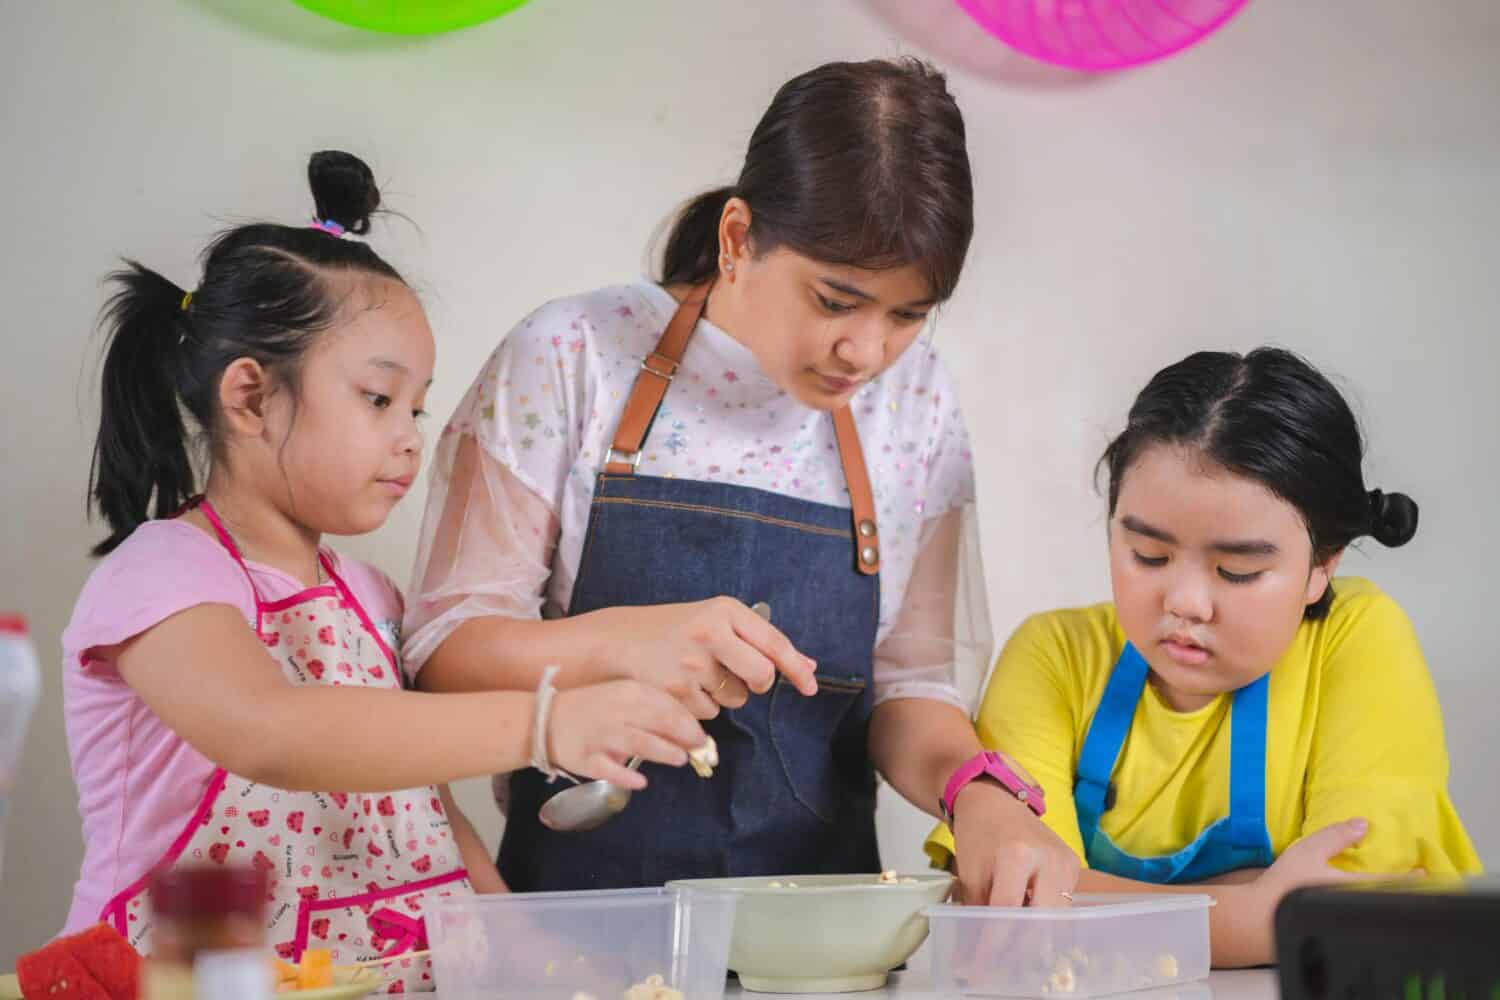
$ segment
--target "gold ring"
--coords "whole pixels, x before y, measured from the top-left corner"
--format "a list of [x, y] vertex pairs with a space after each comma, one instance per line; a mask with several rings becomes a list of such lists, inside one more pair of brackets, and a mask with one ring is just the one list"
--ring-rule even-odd
[[720, 684], [711, 694], [717, 696], [727, 685], [729, 679], [727, 676], [722, 679]]

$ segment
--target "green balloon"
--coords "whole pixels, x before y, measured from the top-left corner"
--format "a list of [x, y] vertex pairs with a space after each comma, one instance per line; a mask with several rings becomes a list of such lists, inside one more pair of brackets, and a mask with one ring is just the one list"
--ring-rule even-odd
[[302, 7], [333, 20], [367, 30], [410, 35], [439, 33], [467, 27], [501, 16], [525, 4], [529, 0], [293, 0]]

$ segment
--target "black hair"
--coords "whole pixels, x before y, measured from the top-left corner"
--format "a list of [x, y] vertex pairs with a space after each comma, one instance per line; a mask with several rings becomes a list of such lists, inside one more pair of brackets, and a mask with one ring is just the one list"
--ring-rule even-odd
[[111, 533], [93, 548], [94, 555], [108, 554], [150, 516], [169, 517], [196, 493], [185, 412], [205, 435], [211, 455], [217, 451], [220, 417], [217, 391], [224, 370], [237, 359], [253, 358], [295, 394], [299, 362], [317, 334], [334, 324], [342, 301], [330, 278], [342, 273], [403, 281], [399, 274], [364, 242], [340, 238], [335, 232], [365, 233], [381, 198], [370, 170], [357, 156], [326, 150], [312, 155], [307, 169], [320, 227], [255, 223], [221, 233], [203, 252], [203, 276], [191, 294], [132, 259], [106, 279], [114, 288], [101, 317], [108, 337], [102, 372], [101, 412], [90, 475], [90, 495]]
[[912, 265], [922, 269], [935, 302], [946, 301], [956, 288], [973, 232], [973, 188], [963, 119], [941, 73], [922, 61], [909, 59], [830, 63], [801, 74], [782, 86], [755, 128], [736, 184], [699, 195], [685, 206], [672, 227], [663, 253], [662, 284], [700, 283], [718, 274], [720, 217], [729, 198], [740, 197], [751, 207], [748, 242], [756, 256], [784, 247], [815, 260], [873, 270]]
[[[1199, 351], [1157, 373], [1134, 401], [1125, 430], [1109, 444], [1099, 463], [1109, 472], [1108, 509], [1113, 517], [1123, 476], [1143, 450], [1160, 443], [1191, 448], [1223, 468], [1257, 482], [1298, 510], [1309, 532], [1315, 563], [1329, 560], [1357, 538], [1367, 535], [1392, 548], [1412, 539], [1418, 523], [1418, 506], [1408, 495], [1367, 489], [1362, 475], [1365, 443], [1353, 412], [1335, 386], [1305, 360], [1286, 350], [1263, 347], [1246, 354]], [[1332, 584], [1304, 613], [1309, 620], [1326, 617], [1333, 599]]]

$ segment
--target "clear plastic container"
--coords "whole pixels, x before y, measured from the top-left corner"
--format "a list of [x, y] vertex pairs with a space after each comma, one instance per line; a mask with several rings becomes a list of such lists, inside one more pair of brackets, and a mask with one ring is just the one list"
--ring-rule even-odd
[[684, 1000], [723, 1000], [736, 902], [734, 895], [654, 888], [592, 892], [514, 894], [443, 899], [433, 907], [426, 919], [437, 988], [446, 1000], [491, 1000], [495, 997], [572, 1000], [580, 994], [595, 1000], [621, 1000], [636, 987], [629, 1000], [677, 1000], [653, 986], [677, 991]]
[[933, 976], [938, 994], [1022, 997], [1090, 997], [1176, 985], [1206, 978], [1210, 970], [1208, 911], [1213, 899], [1203, 895], [1078, 895], [1070, 909], [964, 907], [946, 904], [928, 908]]
[[24, 618], [14, 614], [0, 613], [0, 865], [4, 864], [5, 814], [21, 758], [22, 746], [41, 691], [41, 676], [36, 653]]

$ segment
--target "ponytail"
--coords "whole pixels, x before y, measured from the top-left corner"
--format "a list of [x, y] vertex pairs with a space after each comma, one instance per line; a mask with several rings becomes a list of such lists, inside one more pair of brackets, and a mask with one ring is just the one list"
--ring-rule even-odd
[[108, 340], [102, 374], [101, 411], [90, 474], [90, 497], [109, 527], [109, 535], [92, 549], [95, 556], [107, 555], [147, 519], [169, 517], [194, 496], [196, 484], [188, 437], [190, 424], [202, 432], [209, 456], [221, 457], [223, 443], [218, 391], [223, 372], [239, 358], [254, 360], [296, 398], [301, 360], [316, 337], [335, 324], [343, 297], [332, 276], [341, 275], [402, 282], [400, 275], [363, 240], [341, 238], [340, 233], [365, 234], [381, 200], [371, 170], [358, 158], [342, 151], [322, 151], [309, 158], [308, 177], [317, 215], [314, 227], [250, 223], [221, 233], [204, 252], [202, 277], [192, 294], [133, 260], [107, 278], [114, 290], [102, 314]]
[[1369, 506], [1369, 535], [1386, 547], [1399, 547], [1410, 541], [1417, 530], [1419, 509], [1415, 501], [1403, 493], [1385, 493], [1377, 488], [1367, 493]]
[[181, 342], [191, 333], [184, 290], [162, 276], [131, 260], [126, 268], [112, 273], [107, 280], [116, 287], [103, 312], [109, 342], [103, 365], [101, 412], [90, 475], [90, 492], [111, 533], [92, 550], [95, 556], [108, 554], [152, 514], [163, 518], [178, 509], [194, 493], [194, 478], [176, 384], [181, 366]]
[[718, 274], [719, 243], [718, 230], [724, 207], [734, 193], [734, 188], [722, 187], [700, 194], [685, 205], [673, 225], [663, 252], [663, 285], [698, 284]]

